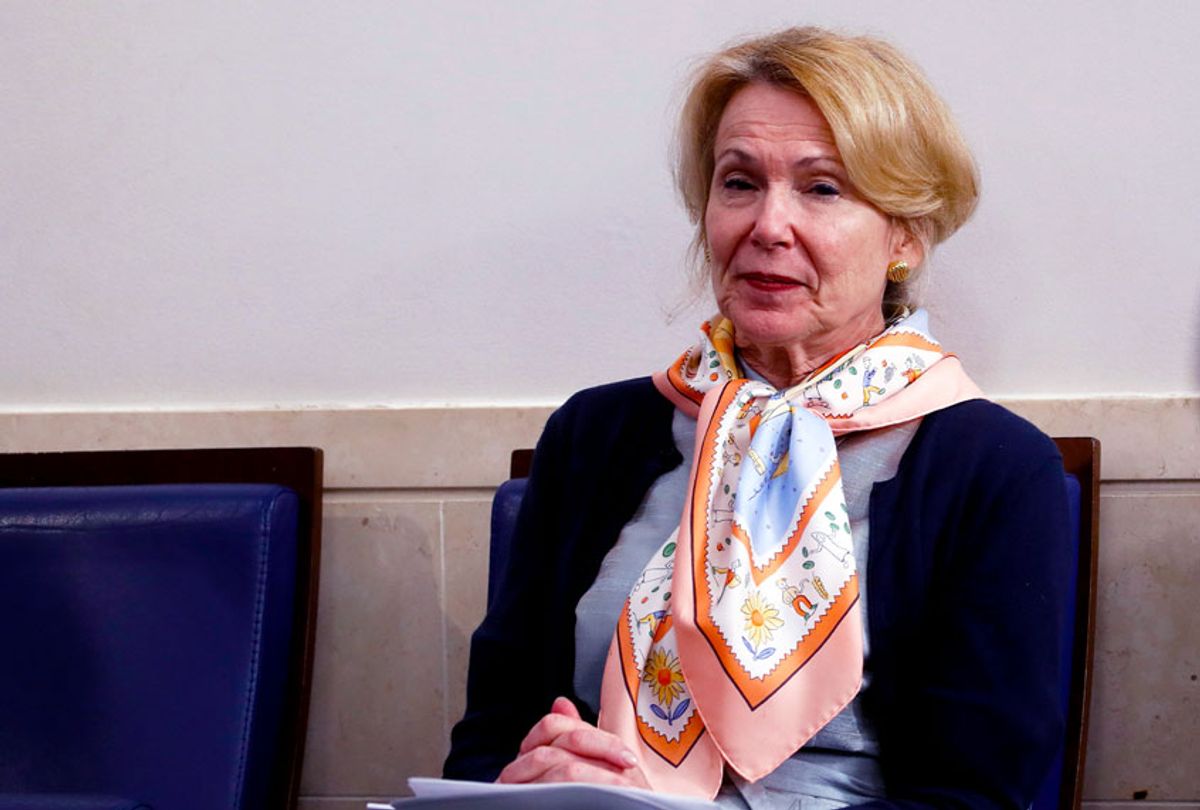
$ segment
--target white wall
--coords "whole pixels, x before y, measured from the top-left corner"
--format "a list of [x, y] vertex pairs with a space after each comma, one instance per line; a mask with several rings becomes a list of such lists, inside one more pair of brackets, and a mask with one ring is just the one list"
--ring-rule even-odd
[[61, 2], [11, 0], [0, 5], [0, 409], [555, 402], [578, 387], [655, 370], [679, 352], [705, 307], [665, 325], [662, 312], [686, 295], [681, 259], [689, 229], [673, 197], [666, 154], [673, 105], [690, 59], [739, 34], [807, 21], [884, 35], [915, 56], [954, 107], [983, 167], [984, 197], [976, 218], [935, 257], [932, 303], [942, 336], [989, 392], [1005, 395], [1195, 394], [1200, 391], [1200, 175], [1199, 4], [1183, 2], [1057, 3], [757, 3], [535, 3]]

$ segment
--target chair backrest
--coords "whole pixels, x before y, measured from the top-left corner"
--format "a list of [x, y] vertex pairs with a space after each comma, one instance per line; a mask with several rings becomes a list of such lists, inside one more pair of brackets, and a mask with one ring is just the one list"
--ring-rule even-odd
[[0, 621], [5, 647], [0, 666], [0, 793], [110, 794], [140, 799], [157, 808], [295, 808], [310, 688], [319, 551], [321, 451], [307, 448], [33, 454], [0, 455]]
[[[1078, 810], [1081, 801], [1094, 642], [1095, 594], [1099, 508], [1100, 444], [1095, 438], [1055, 438], [1055, 442], [1062, 456], [1077, 544], [1075, 548], [1075, 575], [1069, 583], [1063, 583], [1073, 608], [1065, 618], [1068, 643], [1065, 649], [1061, 695], [1067, 710], [1067, 726], [1063, 745], [1030, 810]], [[493, 501], [489, 563], [488, 602], [490, 606], [497, 592], [533, 458], [532, 449], [513, 450], [510, 465], [510, 478], [498, 488]]]
[[1032, 805], [1030, 810], [1077, 810], [1081, 805], [1094, 646], [1095, 601], [1099, 524], [1100, 443], [1090, 436], [1054, 439], [1063, 458], [1077, 539], [1074, 578], [1063, 586], [1074, 608], [1065, 616], [1067, 645], [1064, 651], [1064, 677], [1060, 687], [1067, 713], [1066, 733], [1062, 750]]
[[528, 478], [523, 476], [508, 479], [499, 486], [493, 498], [491, 514], [491, 537], [489, 549], [489, 569], [487, 596], [487, 605], [491, 607], [499, 589], [499, 581], [512, 544], [512, 537], [515, 527], [516, 520], [524, 495]]

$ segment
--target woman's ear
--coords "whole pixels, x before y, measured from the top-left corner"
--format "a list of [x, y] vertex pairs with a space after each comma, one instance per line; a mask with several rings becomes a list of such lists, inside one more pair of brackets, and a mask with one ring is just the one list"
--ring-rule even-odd
[[917, 238], [904, 221], [893, 219], [893, 230], [891, 250], [891, 261], [905, 261], [910, 268], [917, 269], [925, 259], [925, 248], [921, 240]]

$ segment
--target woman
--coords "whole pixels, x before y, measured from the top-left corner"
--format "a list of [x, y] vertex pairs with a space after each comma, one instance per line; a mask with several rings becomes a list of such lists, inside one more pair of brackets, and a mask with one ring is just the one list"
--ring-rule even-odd
[[1055, 687], [1069, 533], [1061, 462], [1049, 438], [986, 399], [929, 335], [923, 312], [910, 312], [913, 277], [930, 250], [967, 220], [978, 196], [974, 164], [946, 109], [914, 66], [887, 44], [804, 27], [752, 40], [715, 55], [700, 69], [682, 113], [678, 177], [719, 308], [698, 342], [663, 373], [580, 392], [551, 417], [539, 445], [501, 595], [473, 638], [467, 714], [455, 729], [446, 776], [512, 782], [593, 781], [717, 797], [723, 805], [759, 807], [926, 806], [1025, 807], [1044, 776], [1063, 728]]

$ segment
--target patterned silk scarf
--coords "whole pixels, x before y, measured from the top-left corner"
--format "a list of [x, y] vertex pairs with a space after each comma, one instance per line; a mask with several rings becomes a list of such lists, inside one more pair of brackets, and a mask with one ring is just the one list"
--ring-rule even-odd
[[746, 779], [757, 781], [786, 760], [853, 699], [862, 684], [863, 632], [855, 561], [835, 442], [836, 435], [901, 423], [980, 394], [958, 363], [928, 334], [925, 313], [920, 310], [825, 365], [801, 384], [780, 392], [765, 383], [743, 378], [735, 360], [732, 324], [722, 317], [703, 324], [704, 338], [655, 379], [656, 386], [684, 412], [699, 418], [692, 472], [680, 526], [651, 557], [625, 603], [608, 656], [602, 684], [600, 726], [620, 736], [637, 753], [651, 786], [666, 792], [713, 797], [720, 787], [725, 763]]

